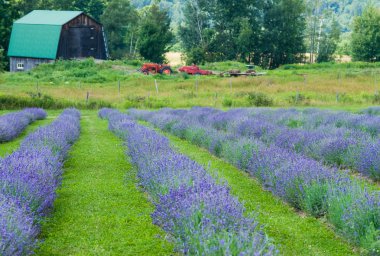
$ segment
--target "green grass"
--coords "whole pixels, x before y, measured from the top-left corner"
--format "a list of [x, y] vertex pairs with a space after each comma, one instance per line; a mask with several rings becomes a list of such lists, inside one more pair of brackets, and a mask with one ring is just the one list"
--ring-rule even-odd
[[0, 143], [0, 157], [4, 157], [6, 155], [10, 154], [14, 151], [18, 149], [20, 145], [27, 135], [31, 133], [40, 127], [48, 124], [52, 122], [58, 115], [59, 111], [50, 111], [48, 112], [48, 116], [46, 119], [42, 120], [38, 120], [34, 122], [28, 126], [26, 128], [18, 137], [13, 140], [9, 142], [4, 143]]
[[[223, 108], [232, 107], [247, 107], [256, 105], [249, 98], [250, 94], [259, 92], [269, 99], [274, 107], [335, 107], [344, 108], [353, 106], [357, 109], [380, 104], [380, 99], [377, 92], [380, 91], [380, 64], [360, 63], [337, 64], [327, 63], [308, 65], [287, 65], [276, 70], [269, 70], [265, 76], [255, 77], [222, 78], [218, 76], [202, 76], [198, 77], [180, 74], [169, 76], [156, 75], [152, 76], [145, 76], [136, 71], [141, 63], [137, 61], [106, 61], [100, 64], [96, 64], [91, 60], [83, 61], [59, 61], [52, 65], [41, 65], [32, 71], [13, 73], [6, 72], [0, 74], [0, 108], [13, 108], [31, 104], [52, 108], [70, 105], [82, 108], [93, 108], [110, 105], [119, 108], [130, 108], [130, 107], [155, 109], [163, 107], [184, 108], [195, 106], [202, 106]], [[231, 69], [246, 69], [245, 64], [237, 62], [207, 63], [204, 68], [225, 71]], [[89, 95], [90, 106], [86, 105], [87, 92]], [[160, 91], [156, 93], [155, 80], [156, 80]], [[44, 95], [41, 99], [34, 96], [40, 94]], [[10, 96], [21, 99], [16, 100]]]
[[82, 129], [80, 138], [73, 146], [68, 159], [64, 167], [63, 185], [58, 191], [58, 197], [54, 205], [52, 216], [43, 225], [41, 239], [45, 240], [35, 254], [40, 255], [168, 255], [173, 254], [173, 245], [166, 241], [164, 232], [158, 227], [153, 225], [150, 214], [153, 210], [153, 206], [148, 201], [145, 195], [137, 188], [135, 174], [132, 167], [126, 159], [122, 142], [107, 129], [107, 122], [99, 119], [94, 111], [87, 111], [82, 113], [81, 125]]
[[215, 157], [205, 150], [191, 144], [167, 133], [164, 133], [170, 140], [173, 146], [180, 152], [206, 167], [211, 166], [212, 173], [229, 184], [233, 195], [243, 202], [248, 212], [254, 211], [258, 214], [257, 218], [260, 223], [264, 224], [266, 233], [272, 238], [279, 249], [282, 255], [354, 255], [359, 253], [341, 238], [337, 236], [329, 226], [321, 220], [306, 216], [297, 212], [292, 208], [284, 203], [279, 199], [273, 196], [270, 192], [264, 191], [258, 181], [250, 177], [244, 172], [236, 168], [220, 159]]

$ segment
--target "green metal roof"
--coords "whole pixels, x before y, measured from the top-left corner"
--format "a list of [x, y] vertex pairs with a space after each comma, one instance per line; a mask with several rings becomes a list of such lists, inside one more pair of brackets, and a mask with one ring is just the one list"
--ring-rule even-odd
[[8, 56], [17, 57], [43, 58], [50, 59], [56, 59], [62, 25], [68, 22], [82, 13], [79, 11], [48, 11], [36, 10], [16, 21], [13, 25], [8, 52]]
[[78, 16], [83, 13], [80, 11], [60, 11], [40, 10], [34, 10], [25, 16], [15, 22], [15, 23], [20, 24], [30, 24], [51, 25], [63, 25]]

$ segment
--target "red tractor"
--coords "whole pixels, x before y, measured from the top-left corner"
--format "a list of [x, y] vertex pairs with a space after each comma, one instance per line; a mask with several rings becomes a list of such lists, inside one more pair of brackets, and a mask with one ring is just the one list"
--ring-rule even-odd
[[200, 69], [198, 66], [194, 65], [190, 66], [184, 66], [178, 69], [180, 70], [177, 71], [186, 73], [190, 75], [212, 75], [213, 73], [211, 71], [205, 70]]
[[146, 75], [153, 74], [161, 74], [170, 75], [172, 74], [172, 70], [170, 66], [169, 65], [152, 63], [144, 63], [142, 67], [140, 68], [140, 72], [141, 72]]

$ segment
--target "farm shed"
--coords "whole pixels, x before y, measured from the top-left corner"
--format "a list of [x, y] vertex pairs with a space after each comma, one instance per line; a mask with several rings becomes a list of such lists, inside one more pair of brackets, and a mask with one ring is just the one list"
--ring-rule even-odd
[[77, 59], [91, 57], [98, 59], [108, 59], [108, 50], [103, 26], [92, 18], [80, 11], [63, 11], [35, 10], [18, 20], [14, 22], [11, 35], [8, 55], [10, 58], [10, 71], [12, 72], [29, 70], [42, 63], [46, 63], [53, 62], [58, 59]]

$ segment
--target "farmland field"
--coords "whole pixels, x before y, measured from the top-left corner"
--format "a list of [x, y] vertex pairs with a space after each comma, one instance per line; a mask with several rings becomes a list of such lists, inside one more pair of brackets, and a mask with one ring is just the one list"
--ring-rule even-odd
[[[59, 62], [50, 66], [43, 65], [28, 73], [0, 74], [0, 247], [0, 255], [278, 255], [380, 255], [380, 113], [377, 77], [380, 67], [376, 64], [322, 64], [307, 66], [291, 65], [269, 72], [263, 77], [230, 78], [212, 77], [194, 77], [177, 74], [171, 77], [142, 75], [134, 72], [138, 64], [118, 61], [95, 64], [87, 60], [82, 62]], [[207, 64], [204, 68], [219, 71], [235, 68], [244, 69], [244, 65], [232, 62]]]
[[[38, 255], [76, 255], [80, 254], [149, 255], [195, 254], [199, 252], [208, 255], [237, 255], [241, 252], [263, 255], [378, 255], [378, 235], [380, 215], [378, 144], [380, 128], [376, 108], [363, 111], [367, 114], [354, 114], [342, 111], [250, 108], [223, 111], [211, 108], [194, 108], [186, 110], [163, 109], [158, 111], [130, 110], [125, 113], [106, 108], [99, 112], [88, 110], [81, 111], [80, 136], [78, 132], [78, 124], [60, 127], [61, 110], [48, 111], [46, 120], [36, 121], [14, 140], [1, 144], [2, 204], [1, 221], [3, 238], [12, 235], [18, 239], [0, 240], [3, 255], [25, 255], [33, 251]], [[16, 170], [11, 162], [37, 150], [57, 162], [57, 168], [41, 173], [34, 180], [51, 178], [51, 185], [30, 187], [23, 179], [24, 171], [15, 177], [8, 175]], [[29, 198], [16, 203], [19, 191], [10, 193], [9, 186], [17, 187], [30, 194]], [[64, 137], [55, 137], [51, 130], [69, 129]], [[74, 110], [66, 110], [63, 114], [74, 116], [65, 119], [74, 121], [78, 116]], [[28, 169], [41, 168], [41, 162], [36, 161]], [[9, 218], [11, 213], [18, 215], [17, 219]], [[64, 166], [58, 163], [66, 158]]]

